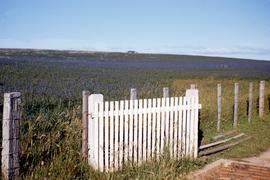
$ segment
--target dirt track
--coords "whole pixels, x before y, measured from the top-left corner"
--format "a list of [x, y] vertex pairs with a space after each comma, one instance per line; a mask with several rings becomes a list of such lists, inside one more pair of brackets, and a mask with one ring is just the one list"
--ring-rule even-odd
[[268, 149], [268, 150], [264, 152], [257, 156], [246, 158], [242, 159], [243, 161], [251, 163], [260, 165], [270, 167], [270, 149]]
[[264, 180], [262, 179], [269, 180], [270, 178], [270, 149], [268, 149], [268, 150], [264, 152], [257, 156], [242, 159], [238, 161], [228, 160], [225, 159], [221, 159], [210, 164], [206, 166], [202, 169], [195, 172], [194, 172], [188, 176], [188, 179], [197, 180], [222, 180], [227, 179], [232, 180], [236, 179], [243, 180], [258, 180], [256, 179]]

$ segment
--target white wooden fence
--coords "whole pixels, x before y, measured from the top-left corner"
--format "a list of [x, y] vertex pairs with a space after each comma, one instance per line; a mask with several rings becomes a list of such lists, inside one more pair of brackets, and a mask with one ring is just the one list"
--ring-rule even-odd
[[153, 158], [159, 158], [166, 148], [169, 150], [171, 157], [179, 159], [185, 157], [196, 158], [198, 153], [198, 111], [201, 107], [198, 98], [198, 90], [191, 89], [186, 92], [186, 97], [157, 98], [151, 99], [127, 100], [103, 102], [103, 95], [99, 94], [93, 94], [89, 96], [89, 103], [88, 110], [89, 114], [88, 125], [88, 162], [96, 169], [103, 171], [118, 169], [125, 163], [139, 164], [143, 161], [149, 160]]

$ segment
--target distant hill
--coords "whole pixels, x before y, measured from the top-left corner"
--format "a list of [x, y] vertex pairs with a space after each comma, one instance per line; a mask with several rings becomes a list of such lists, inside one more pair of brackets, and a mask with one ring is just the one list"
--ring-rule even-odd
[[245, 60], [251, 61], [249, 60], [256, 61], [262, 61], [264, 60], [246, 59], [238, 58], [218, 57], [208, 56], [188, 55], [166, 54], [141, 53], [135, 51], [121, 52], [110, 52], [94, 51], [90, 51], [68, 50], [61, 50], [39, 49], [22, 49], [4, 48], [0, 48], [0, 55], [12, 56], [16, 55], [21, 56], [38, 55], [49, 56], [78, 56], [83, 57], [81, 56], [92, 57], [97, 57], [118, 58], [131, 58], [131, 59], [135, 58], [158, 59], [162, 59], [167, 60], [165, 59], [176, 60], [199, 60], [197, 59], [204, 60], [223, 60], [232, 61], [237, 60], [237, 61], [241, 60], [247, 61]]
[[17, 60], [26, 60], [47, 62], [56, 63], [76, 63], [94, 66], [107, 67], [124, 67], [147, 68], [179, 68], [183, 69], [212, 70], [227, 70], [225, 71], [235, 70], [244, 72], [246, 74], [256, 72], [256, 74], [265, 73], [270, 74], [270, 61], [255, 60], [249, 59], [230, 58], [222, 57], [195, 56], [191, 55], [158, 54], [142, 53], [119, 52], [102, 52], [84, 51], [62, 50], [54, 50], [32, 49], [0, 49], [0, 60], [5, 60], [10, 59]]

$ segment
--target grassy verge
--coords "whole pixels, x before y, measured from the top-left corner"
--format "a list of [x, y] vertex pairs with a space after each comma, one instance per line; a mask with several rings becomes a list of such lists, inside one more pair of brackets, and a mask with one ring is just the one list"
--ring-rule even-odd
[[[72, 179], [76, 178], [83, 179], [143, 179], [183, 179], [185, 175], [191, 171], [201, 167], [205, 164], [220, 158], [240, 158], [253, 155], [263, 151], [270, 147], [270, 116], [267, 110], [265, 119], [258, 119], [255, 108], [253, 118], [251, 124], [248, 124], [246, 116], [239, 116], [238, 132], [244, 132], [253, 138], [230, 149], [216, 154], [207, 159], [203, 158], [196, 160], [174, 160], [165, 155], [158, 161], [146, 162], [139, 166], [125, 166], [122, 170], [111, 173], [102, 173], [92, 170], [81, 157], [81, 151], [80, 147], [81, 137], [81, 108], [76, 101], [53, 98], [41, 98], [38, 96], [30, 101], [25, 99], [24, 109], [25, 110], [21, 133], [22, 131], [21, 147], [22, 151], [21, 168], [21, 172], [22, 178], [31, 179], [38, 179], [46, 177], [50, 179], [55, 179], [59, 178], [68, 179]], [[204, 86], [201, 91], [201, 102], [203, 107], [202, 112], [205, 118], [201, 120], [201, 129], [205, 142], [209, 141], [210, 137], [217, 135], [214, 118], [212, 117], [215, 112], [214, 104], [207, 106], [208, 101], [206, 98], [210, 97], [211, 93], [206, 97], [207, 91], [210, 92], [216, 82], [211, 86]], [[222, 133], [232, 129], [231, 120], [229, 116], [224, 116], [223, 119]], [[232, 104], [228, 99], [225, 103]], [[193, 82], [187, 82], [186, 86]]]
[[[21, 137], [21, 177], [24, 179], [38, 179], [42, 178], [55, 179], [61, 178], [62, 179], [139, 179], [159, 179], [163, 178], [172, 179], [179, 179], [183, 177], [192, 170], [202, 165], [200, 160], [187, 160], [189, 159], [177, 160], [171, 159], [168, 154], [163, 155], [160, 159], [146, 162], [139, 166], [127, 165], [121, 170], [115, 172], [103, 173], [94, 170], [82, 159], [80, 146], [81, 138], [81, 133], [80, 106], [71, 107], [67, 106], [73, 102], [66, 103], [65, 101], [58, 102], [52, 99], [47, 102], [38, 100], [31, 103], [31, 107], [28, 107], [26, 103], [25, 105], [28, 109], [37, 110], [29, 114], [25, 114], [22, 122]], [[36, 108], [37, 106], [41, 108]]]
[[269, 132], [270, 124], [270, 115], [266, 115], [263, 119], [254, 118], [250, 124], [246, 121], [243, 121], [239, 123], [238, 128], [237, 128], [239, 132], [243, 132], [248, 135], [252, 137], [252, 138], [246, 141], [245, 141], [234, 147], [224, 151], [211, 156], [212, 157], [208, 159], [211, 161], [221, 158], [239, 159], [256, 155], [270, 148], [270, 130]]
[[[219, 134], [233, 129], [232, 123], [233, 115], [233, 86], [234, 82], [239, 82], [239, 112], [238, 117], [239, 117], [237, 129], [238, 132], [242, 132], [252, 137], [252, 138], [237, 145], [227, 150], [217, 153], [206, 158], [200, 158], [202, 164], [209, 163], [221, 158], [239, 159], [256, 155], [270, 148], [270, 130], [269, 132], [270, 124], [270, 93], [269, 82], [266, 81], [265, 100], [265, 115], [263, 119], [258, 119], [258, 109], [259, 83], [255, 80], [244, 80], [234, 79], [232, 80], [207, 78], [209, 79], [179, 79], [172, 81], [172, 88], [176, 95], [183, 95], [186, 89], [192, 84], [197, 84], [199, 89], [200, 103], [202, 104], [200, 124], [200, 135], [204, 143], [208, 143], [211, 142], [211, 137], [215, 136]], [[222, 83], [222, 109], [221, 132], [217, 132], [216, 127], [217, 112], [216, 103], [216, 88], [218, 83]], [[253, 93], [253, 99], [252, 120], [250, 124], [248, 123], [247, 118], [248, 87], [248, 82], [253, 82], [254, 86]]]

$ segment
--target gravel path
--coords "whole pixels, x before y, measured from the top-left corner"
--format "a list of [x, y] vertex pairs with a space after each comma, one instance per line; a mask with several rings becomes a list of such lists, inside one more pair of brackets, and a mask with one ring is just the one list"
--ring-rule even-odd
[[257, 156], [255, 156], [247, 158], [242, 159], [242, 161], [253, 163], [257, 165], [261, 165], [263, 166], [270, 167], [270, 149], [268, 149], [268, 150], [262, 153]]

